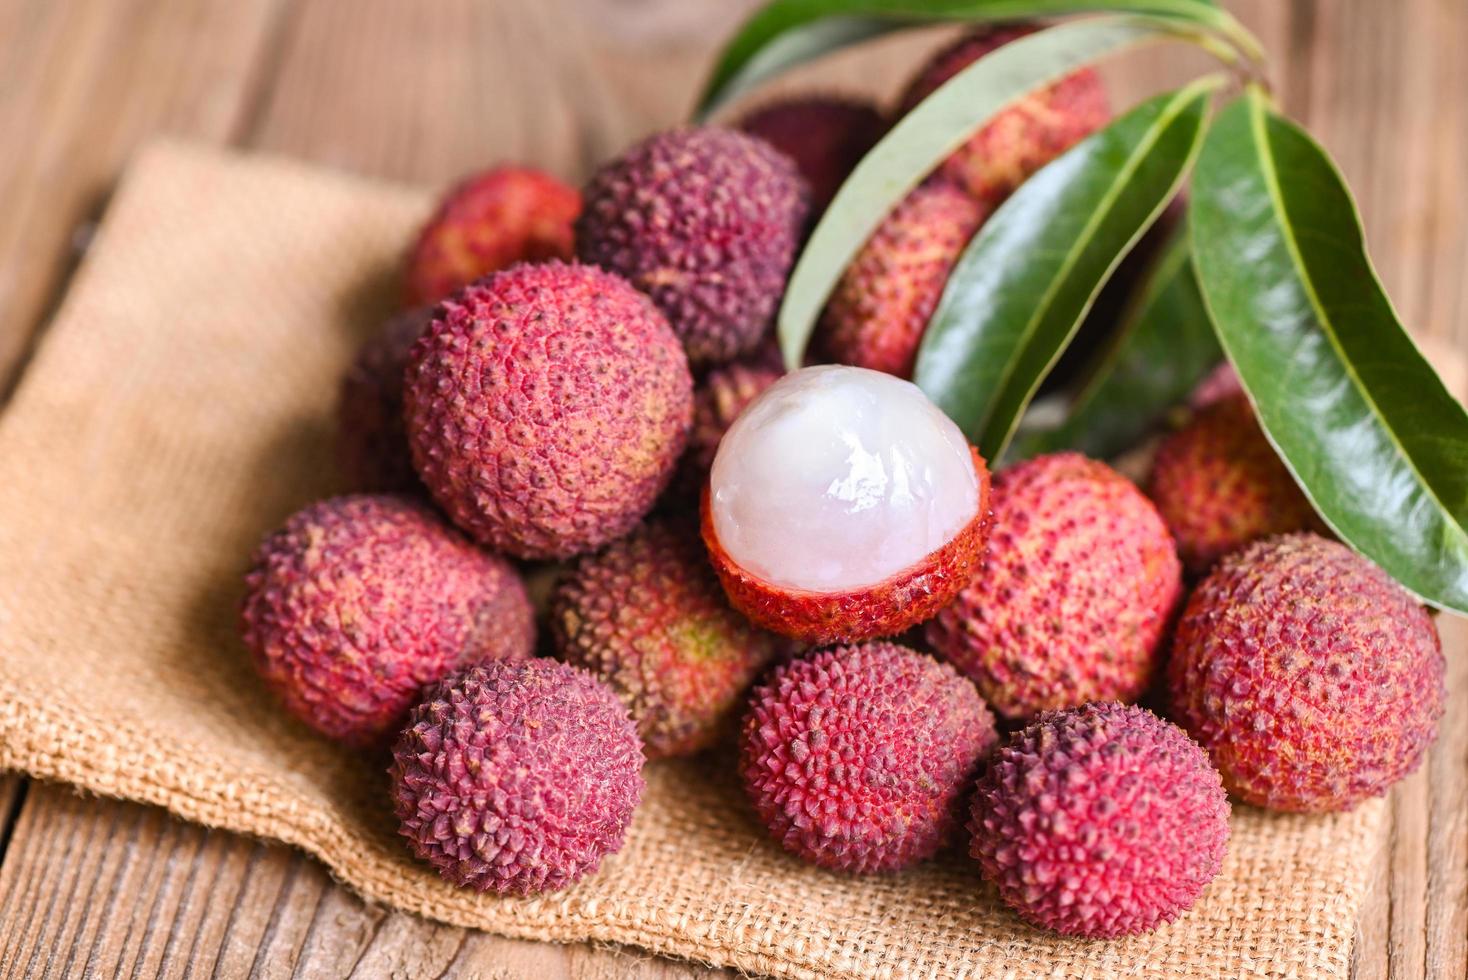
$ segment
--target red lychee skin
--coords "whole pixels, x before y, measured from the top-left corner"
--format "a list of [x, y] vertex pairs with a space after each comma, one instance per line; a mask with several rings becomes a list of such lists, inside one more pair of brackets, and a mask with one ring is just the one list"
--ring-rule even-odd
[[705, 484], [701, 502], [701, 529], [711, 562], [733, 607], [758, 626], [815, 646], [852, 642], [895, 635], [933, 616], [953, 598], [980, 566], [992, 525], [989, 470], [976, 449], [970, 447], [978, 480], [978, 506], [974, 516], [949, 542], [920, 561], [877, 584], [857, 590], [832, 593], [788, 589], [766, 581], [742, 569], [719, 543], [713, 520], [709, 487]]
[[[997, 204], [1033, 173], [1106, 124], [1111, 115], [1108, 100], [1100, 75], [1091, 69], [1081, 69], [1007, 107], [942, 164], [939, 171], [979, 199]], [[910, 83], [900, 102], [899, 115], [905, 114], [954, 75], [987, 54], [1038, 29], [1029, 23], [979, 29], [937, 53]]]
[[591, 266], [553, 263], [516, 266], [470, 285], [438, 306], [431, 325], [412, 352], [405, 378], [405, 419], [416, 469], [435, 499], [459, 526], [493, 550], [523, 558], [565, 558], [600, 546], [629, 532], [666, 487], [683, 450], [692, 413], [692, 378], [681, 345], [653, 304], [618, 277]]
[[1425, 609], [1380, 569], [1341, 544], [1310, 534], [1293, 534], [1259, 541], [1223, 559], [1191, 596], [1178, 627], [1167, 672], [1172, 716], [1207, 748], [1229, 791], [1247, 802], [1277, 810], [1316, 812], [1346, 810], [1386, 789], [1416, 769], [1433, 740], [1445, 701], [1444, 660], [1435, 624]]
[[422, 230], [407, 256], [404, 280], [405, 306], [415, 307], [434, 303], [474, 280], [519, 262], [571, 258], [573, 251], [573, 223], [581, 208], [580, 192], [549, 175], [527, 167], [501, 166], [470, 176], [449, 191]]
[[594, 555], [583, 557], [557, 587], [550, 605], [550, 626], [557, 657], [589, 670], [607, 682], [630, 709], [650, 758], [692, 754], [710, 746], [724, 731], [727, 718], [758, 673], [771, 659], [788, 652], [788, 641], [754, 627], [730, 608], [691, 524], [652, 522]]
[[452, 884], [482, 892], [527, 895], [560, 889], [597, 870], [603, 857], [618, 851], [644, 790], [642, 746], [624, 706], [609, 689], [585, 672], [552, 660], [534, 659], [513, 663], [493, 663], [471, 668], [429, 690], [394, 746], [391, 776], [395, 812], [412, 852]]
[[742, 728], [740, 770], [751, 803], [771, 834], [788, 851], [821, 867], [857, 873], [896, 871], [932, 856], [949, 839], [958, 824], [963, 799], [981, 761], [997, 740], [993, 719], [972, 685], [945, 664], [898, 644], [880, 642], [813, 652], [776, 668], [766, 683], [756, 687]]
[[374, 746], [396, 731], [424, 686], [465, 665], [492, 659], [512, 660], [530, 656], [534, 643], [532, 614], [523, 584], [509, 564], [476, 548], [423, 504], [398, 495], [355, 495], [327, 499], [299, 511], [258, 546], [248, 576], [241, 611], [241, 634], [263, 679], [293, 715], [329, 737], [358, 747]]
[[1157, 450], [1147, 489], [1177, 541], [1178, 551], [1190, 575], [1205, 573], [1218, 559], [1252, 541], [1272, 535], [1304, 530], [1324, 530], [1323, 524], [1264, 435], [1245, 395], [1237, 394], [1217, 400], [1199, 412], [1186, 426], [1166, 438]]
[[936, 308], [953, 267], [966, 245], [991, 211], [952, 183], [938, 182], [919, 186], [892, 211], [862, 248], [838, 282], [822, 317], [820, 344], [836, 362], [887, 372], [905, 379], [911, 377], [919, 343]]
[[1225, 361], [1218, 365], [1198, 384], [1189, 397], [1189, 408], [1198, 411], [1227, 398], [1244, 394], [1244, 388], [1231, 362]]
[[792, 159], [810, 188], [813, 213], [824, 211], [847, 176], [885, 133], [888, 124], [874, 104], [865, 100], [823, 95], [810, 95], [773, 102], [757, 108], [740, 118], [736, 128], [765, 141]]
[[412, 462], [403, 423], [403, 375], [410, 351], [430, 321], [432, 310], [426, 307], [392, 317], [376, 335], [364, 344], [342, 382], [338, 400], [337, 455], [340, 471], [355, 490], [380, 492], [411, 491], [420, 487]]
[[1221, 868], [1229, 836], [1229, 805], [1218, 775], [1199, 746], [1176, 726], [1139, 707], [1102, 702], [1044, 714], [996, 750], [979, 781], [972, 805], [971, 852], [1007, 904], [1029, 923], [1069, 936], [1112, 938], [1150, 931], [1191, 907]]
[[695, 365], [724, 362], [754, 349], [772, 321], [803, 234], [808, 210], [808, 192], [792, 161], [762, 140], [720, 127], [690, 127], [659, 133], [638, 144], [597, 172], [584, 190], [585, 208], [576, 226], [578, 257], [621, 275], [651, 297], [667, 317]]
[[722, 438], [746, 406], [784, 374], [783, 370], [757, 363], [735, 362], [710, 371], [695, 391], [693, 420], [683, 464], [682, 486], [690, 488], [689, 500], [696, 500], [698, 489], [707, 479]]
[[1147, 689], [1157, 667], [1166, 630], [1181, 595], [1181, 571], [1171, 538], [1154, 507], [1131, 482], [1106, 465], [1072, 452], [1035, 458], [1007, 469], [996, 478], [993, 496], [994, 526], [985, 560], [954, 600], [924, 628], [928, 644], [972, 678], [995, 711], [1007, 719], [1026, 719], [1045, 709], [1062, 708], [1100, 699], [1134, 700]]

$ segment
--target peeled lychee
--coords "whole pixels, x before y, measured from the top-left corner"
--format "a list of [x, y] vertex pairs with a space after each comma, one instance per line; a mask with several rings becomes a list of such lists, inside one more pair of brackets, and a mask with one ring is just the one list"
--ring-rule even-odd
[[1444, 704], [1444, 660], [1436, 627], [1424, 608], [1377, 567], [1343, 545], [1311, 534], [1292, 534], [1258, 542], [1224, 558], [1192, 594], [1179, 625], [1167, 671], [1172, 714], [1208, 750], [1228, 789], [1245, 801], [1274, 809], [1313, 812], [1349, 809], [1415, 770], [1434, 738]]
[[594, 267], [554, 263], [516, 266], [470, 285], [436, 307], [433, 322], [414, 349], [405, 378], [405, 418], [415, 464], [427, 488], [456, 523], [493, 550], [523, 558], [563, 558], [601, 546], [632, 529], [670, 480], [685, 443], [692, 412], [692, 378], [681, 346], [654, 304], [618, 277]]
[[1202, 574], [1224, 555], [1258, 538], [1289, 532], [1325, 528], [1259, 426], [1246, 396], [1237, 394], [1220, 397], [1199, 411], [1188, 424], [1164, 440], [1157, 451], [1147, 489], [1174, 535], [1182, 560], [1190, 573]]
[[[1107, 123], [1111, 113], [1100, 74], [1089, 68], [1074, 72], [1050, 86], [1025, 96], [1004, 109], [942, 164], [939, 171], [981, 200], [996, 204], [1021, 184], [1028, 176]], [[1038, 29], [1029, 23], [981, 28], [937, 53], [910, 83], [901, 100], [898, 113], [905, 114], [954, 75], [987, 54]]]
[[647, 525], [596, 554], [581, 558], [558, 586], [552, 598], [549, 619], [557, 655], [569, 663], [586, 668], [605, 680], [629, 707], [651, 758], [694, 753], [710, 745], [721, 733], [725, 720], [762, 667], [786, 648], [788, 641], [757, 629], [730, 608], [693, 528], [660, 522]]
[[793, 160], [810, 187], [812, 211], [823, 212], [845, 179], [886, 130], [886, 121], [874, 105], [864, 100], [831, 96], [811, 95], [777, 101], [757, 108], [738, 120], [737, 128], [766, 141]]
[[337, 455], [339, 468], [354, 489], [366, 491], [407, 491], [420, 486], [412, 462], [403, 423], [403, 377], [410, 351], [427, 326], [432, 310], [426, 307], [392, 317], [376, 335], [364, 344], [342, 382], [338, 401]]
[[536, 659], [521, 662], [486, 664], [447, 679], [427, 693], [393, 748], [392, 789], [396, 817], [413, 853], [453, 884], [483, 892], [524, 895], [560, 889], [597, 870], [603, 857], [621, 849], [625, 832], [644, 791], [642, 746], [627, 712], [610, 689], [585, 672], [555, 661]]
[[808, 211], [808, 192], [792, 161], [764, 141], [734, 130], [715, 127], [690, 127], [655, 134], [600, 169], [585, 188], [585, 208], [575, 230], [579, 257], [620, 275], [651, 297], [665, 314], [694, 364], [720, 363], [750, 351], [760, 342], [776, 311], [803, 232]]
[[477, 278], [519, 262], [570, 258], [573, 250], [573, 224], [581, 206], [579, 191], [549, 175], [529, 167], [501, 166], [470, 176], [447, 193], [408, 253], [405, 274], [405, 299], [409, 308], [434, 303]]
[[1029, 923], [1070, 936], [1111, 938], [1150, 931], [1191, 907], [1221, 868], [1229, 836], [1229, 806], [1218, 775], [1199, 746], [1176, 726], [1139, 707], [1102, 702], [1044, 714], [995, 752], [978, 783], [972, 807], [972, 853], [1004, 901]]
[[1166, 629], [1181, 594], [1181, 571], [1171, 538], [1155, 508], [1132, 483], [1108, 466], [1071, 452], [1033, 458], [999, 473], [993, 491], [994, 524], [986, 558], [955, 599], [925, 627], [928, 644], [970, 676], [996, 712], [1009, 719], [1026, 719], [1042, 710], [1069, 707], [1093, 700], [1134, 700], [1147, 689], [1157, 666]]
[[953, 669], [909, 648], [886, 642], [817, 651], [777, 667], [767, 682], [756, 688], [742, 732], [740, 770], [749, 796], [761, 820], [786, 850], [823, 867], [852, 872], [895, 871], [932, 856], [956, 829], [964, 796], [980, 762], [996, 740], [993, 719], [972, 686]]
[[982, 555], [989, 528], [989, 474], [983, 460], [958, 429], [915, 385], [882, 373], [852, 367], [826, 366], [801, 369], [777, 381], [746, 407], [720, 443], [703, 501], [703, 534], [715, 568], [734, 607], [760, 626], [816, 645], [896, 634], [936, 613], [969, 580]]
[[693, 422], [684, 459], [686, 479], [696, 496], [711, 469], [719, 445], [725, 433], [749, 403], [784, 374], [783, 370], [758, 363], [735, 362], [711, 370], [695, 390]]
[[911, 376], [918, 346], [959, 256], [990, 210], [953, 184], [940, 182], [922, 185], [906, 197], [873, 233], [839, 280], [823, 314], [819, 339], [826, 353], [839, 363], [883, 371], [906, 379]]
[[241, 613], [242, 635], [264, 680], [297, 718], [330, 737], [357, 746], [369, 746], [395, 731], [424, 686], [465, 665], [493, 659], [511, 660], [530, 656], [533, 644], [532, 614], [521, 580], [507, 562], [479, 550], [424, 505], [394, 494], [335, 497], [301, 509], [259, 546], [248, 574]]

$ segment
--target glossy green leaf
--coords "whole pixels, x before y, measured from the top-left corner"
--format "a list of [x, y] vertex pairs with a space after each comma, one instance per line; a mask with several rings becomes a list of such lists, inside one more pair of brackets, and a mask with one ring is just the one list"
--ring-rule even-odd
[[1022, 428], [1009, 454], [1014, 459], [1072, 448], [1096, 458], [1111, 458], [1134, 446], [1171, 407], [1184, 400], [1206, 373], [1223, 355], [1202, 300], [1190, 259], [1186, 230], [1179, 227], [1149, 266], [1128, 303], [1115, 337], [1066, 409], [1065, 417], [1054, 427], [1028, 432]]
[[1001, 457], [1019, 419], [1039, 385], [1069, 341], [1114, 268], [1156, 218], [1176, 190], [1198, 151], [1206, 126], [1208, 101], [1219, 80], [1207, 79], [1148, 101], [1082, 142], [1030, 178], [990, 218], [957, 261], [920, 346], [913, 379], [992, 460]]
[[1103, 17], [1062, 24], [1013, 41], [962, 70], [901, 119], [865, 157], [843, 184], [813, 232], [791, 274], [778, 316], [779, 338], [787, 363], [799, 364], [820, 311], [840, 275], [888, 212], [920, 181], [994, 115], [1018, 99], [1106, 55], [1138, 45], [1178, 37], [1181, 30], [1175, 21], [1132, 17]]
[[1270, 439], [1323, 518], [1344, 539], [1425, 600], [1443, 607], [1468, 612], [1468, 414], [1446, 389], [1403, 329], [1367, 257], [1359, 216], [1346, 185], [1324, 151], [1300, 129], [1271, 110], [1263, 94], [1252, 90], [1222, 113], [1200, 159], [1194, 185], [1192, 240], [1202, 292], [1222, 343], [1236, 367]]
[[1174, 18], [1210, 32], [1256, 62], [1263, 57], [1258, 43], [1236, 20], [1210, 0], [1022, 0], [773, 0], [751, 16], [724, 48], [700, 98], [695, 116], [703, 119], [729, 101], [774, 75], [827, 53], [881, 34], [920, 25], [957, 21], [992, 21], [1041, 18], [1080, 13], [1131, 13]]

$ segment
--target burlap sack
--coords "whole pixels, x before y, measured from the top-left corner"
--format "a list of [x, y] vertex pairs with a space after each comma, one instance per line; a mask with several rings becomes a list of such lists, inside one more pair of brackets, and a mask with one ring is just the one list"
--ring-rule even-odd
[[99, 240], [0, 427], [0, 765], [95, 792], [160, 805], [189, 820], [288, 842], [319, 856], [342, 881], [368, 898], [444, 921], [534, 939], [614, 941], [773, 975], [861, 977], [1313, 977], [1345, 974], [1366, 868], [1377, 845], [1382, 806], [1375, 801], [1348, 815], [1308, 818], [1236, 808], [1227, 866], [1195, 909], [1154, 934], [1117, 942], [1066, 941], [1025, 927], [1006, 911], [958, 849], [902, 875], [859, 879], [812, 869], [782, 854], [752, 822], [724, 757], [650, 766], [648, 793], [623, 850], [577, 888], [535, 899], [509, 901], [454, 889], [417, 864], [395, 837], [382, 766], [334, 747], [283, 716], [255, 679], [234, 630], [245, 559], [259, 537], [296, 507], [334, 489], [329, 447], [336, 380], [360, 335], [392, 304], [390, 271], [426, 203], [424, 196], [273, 161], [239, 159], [200, 149], [160, 145], [140, 157], [111, 207]]

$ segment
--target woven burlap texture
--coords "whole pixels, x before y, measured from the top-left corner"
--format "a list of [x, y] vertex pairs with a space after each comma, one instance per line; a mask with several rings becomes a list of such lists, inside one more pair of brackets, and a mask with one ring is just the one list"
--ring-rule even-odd
[[1348, 815], [1300, 818], [1235, 807], [1227, 866], [1195, 909], [1153, 934], [1116, 942], [1068, 941], [1027, 928], [1008, 913], [958, 848], [900, 876], [853, 878], [810, 868], [783, 854], [755, 826], [723, 756], [649, 766], [648, 792], [623, 848], [597, 875], [566, 891], [524, 901], [483, 896], [451, 887], [414, 862], [394, 834], [383, 764], [334, 747], [285, 717], [255, 678], [236, 635], [235, 616], [247, 556], [261, 535], [302, 504], [336, 490], [330, 450], [335, 383], [359, 339], [392, 306], [394, 264], [429, 202], [424, 195], [272, 161], [162, 143], [144, 152], [129, 171], [66, 301], [0, 424], [0, 767], [67, 782], [96, 793], [159, 805], [190, 821], [287, 842], [318, 856], [342, 882], [371, 900], [454, 924], [539, 940], [609, 940], [764, 974], [798, 977], [1312, 977], [1345, 974], [1366, 870], [1378, 843], [1382, 806], [1375, 801]]

